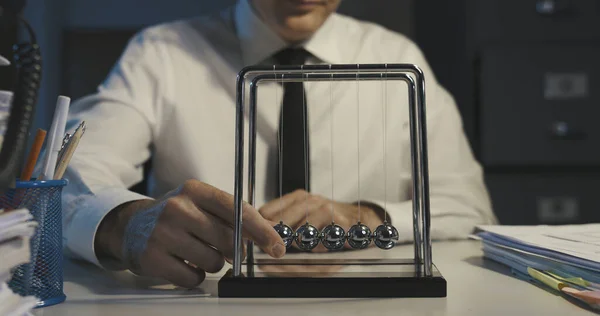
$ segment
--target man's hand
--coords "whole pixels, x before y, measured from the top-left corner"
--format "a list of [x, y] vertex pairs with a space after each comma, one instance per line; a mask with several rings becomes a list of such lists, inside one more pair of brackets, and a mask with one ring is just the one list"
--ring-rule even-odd
[[[95, 248], [98, 258], [107, 257], [117, 260], [127, 268], [140, 275], [163, 278], [179, 286], [190, 288], [199, 285], [205, 278], [205, 272], [216, 273], [222, 269], [225, 258], [230, 259], [234, 256], [233, 244], [234, 197], [200, 181], [190, 180], [159, 200], [144, 200], [127, 203], [111, 211], [100, 225], [95, 241]], [[243, 238], [249, 238], [273, 257], [278, 258], [285, 254], [285, 248], [282, 240], [267, 221], [251, 205], [243, 204]], [[150, 219], [155, 227], [148, 232], [147, 241], [134, 238], [144, 238], [142, 233], [135, 231], [135, 222], [139, 218], [144, 224], [137, 228], [142, 231]], [[129, 253], [128, 244], [137, 242], [143, 244], [138, 254], [133, 256]], [[155, 218], [145, 218], [154, 214]]]
[[[307, 213], [309, 223], [321, 230], [333, 221], [347, 232], [350, 227], [359, 221], [359, 206], [356, 204], [351, 204], [335, 202], [320, 196], [311, 194], [303, 190], [298, 190], [282, 197], [269, 202], [259, 210], [260, 214], [274, 225], [282, 221], [287, 225], [296, 230], [307, 222]], [[383, 223], [383, 212], [365, 204], [360, 204], [360, 221], [374, 231], [377, 227]], [[321, 244], [313, 251], [318, 252], [323, 252], [328, 250]], [[345, 247], [350, 248], [347, 242]]]

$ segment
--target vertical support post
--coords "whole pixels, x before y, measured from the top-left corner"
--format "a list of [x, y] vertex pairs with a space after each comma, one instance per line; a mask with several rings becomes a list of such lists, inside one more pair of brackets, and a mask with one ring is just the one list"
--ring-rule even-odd
[[[255, 83], [251, 81], [249, 109], [249, 153], [248, 166], [249, 170], [248, 189], [248, 194], [249, 204], [256, 208], [255, 201], [256, 166], [256, 135], [257, 131], [256, 126], [256, 115], [257, 111], [256, 88], [252, 88]], [[253, 267], [254, 261], [253, 241], [249, 240], [247, 243], [247, 263], [249, 267]]]
[[241, 266], [243, 250], [242, 232], [243, 184], [244, 141], [244, 96], [245, 74], [243, 72], [238, 75], [236, 86], [237, 91], [236, 106], [236, 129], [235, 152], [235, 168], [234, 207], [234, 247], [233, 270], [233, 276], [238, 278], [241, 274]]
[[415, 110], [416, 113], [417, 133], [416, 137], [421, 157], [419, 157], [419, 178], [420, 182], [419, 191], [419, 199], [420, 201], [423, 239], [422, 240], [423, 246], [424, 272], [426, 277], [432, 277], [432, 257], [430, 227], [431, 218], [430, 211], [429, 180], [427, 136], [425, 98], [425, 81], [424, 76], [421, 70], [416, 68], [419, 72], [415, 73], [418, 96], [418, 106]]
[[[256, 115], [257, 89], [258, 82], [251, 81], [250, 86], [250, 96], [249, 113], [248, 124], [249, 134], [248, 145], [249, 149], [248, 158], [248, 203], [256, 208], [256, 192], [255, 188], [256, 184]], [[247, 257], [246, 261], [249, 266], [254, 265], [254, 242], [250, 239], [247, 244]], [[273, 65], [273, 71], [275, 71], [275, 67]]]
[[410, 136], [412, 167], [412, 184], [413, 188], [412, 193], [413, 215], [414, 261], [417, 268], [417, 272], [421, 272], [423, 242], [421, 236], [420, 220], [422, 209], [422, 201], [420, 195], [420, 190], [422, 183], [421, 179], [423, 178], [422, 169], [419, 167], [421, 159], [419, 143], [416, 138], [418, 134], [418, 123], [416, 113], [418, 110], [418, 106], [416, 98], [416, 86], [414, 80], [409, 75], [406, 81], [408, 87], [409, 107]]

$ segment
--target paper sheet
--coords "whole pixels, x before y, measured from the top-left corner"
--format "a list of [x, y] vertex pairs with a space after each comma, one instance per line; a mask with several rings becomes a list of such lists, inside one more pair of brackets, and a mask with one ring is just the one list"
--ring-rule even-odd
[[479, 226], [478, 229], [509, 238], [513, 240], [533, 246], [569, 255], [575, 257], [595, 262], [600, 264], [600, 224], [588, 224], [584, 225], [544, 226]]
[[32, 220], [33, 218], [28, 210], [22, 209], [6, 212], [0, 212], [0, 259], [0, 295], [0, 315], [15, 316], [30, 315], [30, 311], [37, 305], [37, 298], [30, 296], [26, 297], [22, 297], [14, 293], [5, 282], [10, 278], [11, 269], [23, 263], [29, 262], [31, 258], [30, 247], [30, 238], [34, 235], [37, 223]]
[[37, 222], [26, 222], [17, 224], [5, 229], [0, 230], [0, 243], [19, 237], [27, 237], [31, 238], [35, 234], [35, 230], [37, 226]]
[[6, 283], [0, 283], [0, 315], [14, 316], [18, 316], [25, 315], [34, 308], [37, 304], [37, 298], [30, 296], [26, 297], [22, 297], [16, 294], [10, 289]]
[[0, 243], [0, 257], [3, 258], [0, 264], [0, 282], [8, 281], [10, 274], [11, 269], [25, 263], [29, 262], [31, 258], [30, 246], [29, 241], [31, 240], [27, 237], [20, 237], [11, 240], [7, 242]]
[[4, 213], [0, 213], [0, 232], [6, 229], [19, 223], [25, 222], [34, 219], [30, 212], [26, 209], [19, 209], [21, 210], [16, 210]]

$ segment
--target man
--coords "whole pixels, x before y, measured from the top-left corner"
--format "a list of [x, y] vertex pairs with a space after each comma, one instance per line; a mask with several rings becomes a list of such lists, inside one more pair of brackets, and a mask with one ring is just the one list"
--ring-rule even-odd
[[[235, 81], [237, 72], [246, 65], [262, 64], [416, 63], [424, 69], [427, 82], [432, 228], [433, 239], [465, 238], [475, 225], [494, 222], [480, 167], [474, 159], [462, 131], [460, 116], [450, 95], [439, 86], [418, 48], [405, 37], [372, 24], [334, 14], [341, 0], [240, 0], [238, 4], [219, 15], [161, 25], [144, 30], [131, 41], [119, 62], [95, 95], [84, 98], [72, 106], [72, 122], [86, 121], [88, 128], [67, 175], [71, 182], [64, 195], [66, 248], [72, 254], [111, 269], [130, 269], [140, 274], [161, 277], [181, 286], [191, 287], [201, 283], [206, 273], [222, 269], [225, 259], [232, 258], [232, 198], [234, 173]], [[259, 91], [257, 154], [257, 210], [246, 204], [244, 212], [244, 234], [274, 258], [286, 253], [281, 239], [271, 227], [280, 220], [295, 229], [308, 221], [320, 229], [334, 221], [346, 229], [359, 221], [374, 229], [386, 219], [399, 229], [401, 242], [412, 238], [411, 173], [406, 86], [399, 83], [346, 83], [266, 84]], [[154, 170], [151, 179], [150, 198], [126, 190], [142, 179], [142, 164], [152, 157]], [[308, 143], [309, 152], [302, 151], [304, 140]], [[278, 147], [278, 136], [284, 145]]]

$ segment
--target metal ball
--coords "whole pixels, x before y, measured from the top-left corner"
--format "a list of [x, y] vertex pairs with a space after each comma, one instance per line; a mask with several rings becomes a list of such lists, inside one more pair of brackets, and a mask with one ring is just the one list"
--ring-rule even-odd
[[307, 223], [297, 229], [296, 236], [296, 243], [300, 249], [305, 251], [309, 251], [315, 248], [319, 244], [320, 238], [319, 230], [315, 227]]
[[347, 240], [349, 244], [352, 248], [359, 249], [363, 249], [368, 247], [371, 241], [371, 231], [368, 226], [365, 225], [360, 223], [360, 222], [350, 228], [347, 235]]
[[327, 249], [332, 250], [339, 250], [343, 248], [345, 243], [346, 236], [345, 231], [341, 226], [332, 223], [324, 228], [321, 234], [321, 242]]
[[376, 228], [375, 233], [374, 231], [373, 238], [375, 243], [377, 247], [386, 250], [393, 248], [395, 244], [399, 239], [399, 234], [397, 229], [393, 226], [388, 224], [389, 223], [384, 223]]
[[288, 226], [280, 222], [280, 223], [274, 226], [274, 228], [279, 235], [282, 239], [286, 248], [288, 248], [292, 245], [294, 238], [294, 231]]

